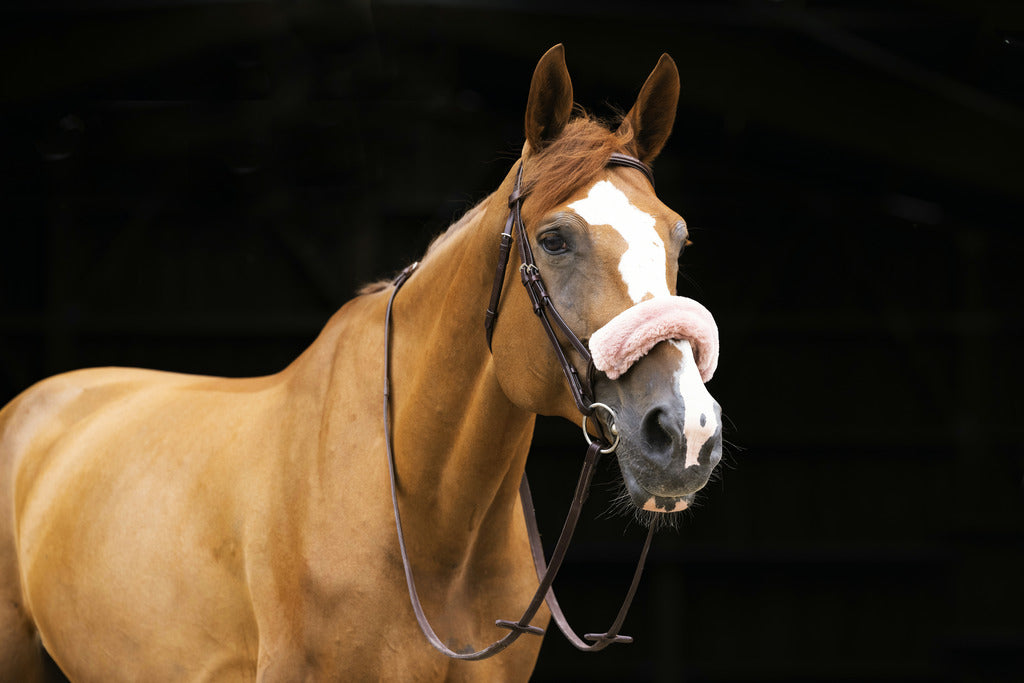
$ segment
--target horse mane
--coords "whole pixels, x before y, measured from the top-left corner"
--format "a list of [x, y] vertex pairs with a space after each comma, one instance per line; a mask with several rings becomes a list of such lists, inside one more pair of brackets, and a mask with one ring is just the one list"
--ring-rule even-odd
[[[469, 208], [458, 220], [434, 238], [428, 246], [424, 258], [429, 255], [450, 238], [474, 220], [482, 210], [486, 199]], [[388, 279], [383, 279], [363, 285], [357, 292], [357, 297], [378, 292], [388, 288], [394, 280]]]
[[376, 293], [385, 290], [392, 284], [392, 280], [386, 279], [380, 279], [363, 285], [356, 291], [356, 296], [362, 296]]
[[429, 245], [424, 255], [424, 258], [433, 252], [450, 238], [456, 234], [463, 228], [470, 224], [481, 212], [486, 202], [486, 198], [472, 206], [454, 223], [434, 238]]
[[[575, 117], [568, 122], [560, 135], [540, 152], [529, 155], [524, 171], [523, 188], [527, 200], [544, 210], [564, 202], [577, 190], [593, 181], [605, 168], [613, 152], [636, 153], [633, 149], [633, 132], [627, 121], [613, 129], [613, 125], [620, 124], [621, 118], [610, 121], [593, 116], [577, 105], [574, 113]], [[434, 239], [428, 246], [425, 257], [471, 222], [483, 208], [485, 200], [470, 208], [462, 217]], [[359, 296], [379, 292], [389, 287], [393, 280], [380, 280], [363, 285], [358, 291]]]

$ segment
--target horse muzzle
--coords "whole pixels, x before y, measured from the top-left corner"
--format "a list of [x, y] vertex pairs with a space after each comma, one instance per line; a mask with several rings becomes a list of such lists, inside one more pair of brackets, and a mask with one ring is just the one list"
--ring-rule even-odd
[[597, 397], [615, 412], [618, 441], [616, 452], [629, 498], [636, 507], [657, 512], [676, 512], [689, 506], [696, 492], [705, 485], [722, 456], [722, 428], [721, 409], [703, 385], [688, 342], [666, 341], [658, 344], [642, 359], [616, 380], [605, 377], [598, 380], [595, 390]]

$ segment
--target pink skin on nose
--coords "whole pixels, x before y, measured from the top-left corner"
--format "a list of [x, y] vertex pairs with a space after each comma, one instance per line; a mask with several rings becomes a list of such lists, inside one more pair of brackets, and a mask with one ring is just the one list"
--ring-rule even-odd
[[614, 381], [658, 343], [667, 340], [689, 340], [694, 348], [698, 370], [704, 383], [710, 380], [718, 364], [719, 348], [718, 328], [710, 312], [700, 303], [685, 297], [654, 297], [624, 310], [592, 335], [589, 344], [595, 367]]
[[681, 499], [676, 501], [673, 508], [669, 510], [666, 510], [657, 506], [653, 497], [646, 501], [642, 509], [654, 512], [665, 513], [677, 512], [688, 508], [689, 504], [686, 500]]

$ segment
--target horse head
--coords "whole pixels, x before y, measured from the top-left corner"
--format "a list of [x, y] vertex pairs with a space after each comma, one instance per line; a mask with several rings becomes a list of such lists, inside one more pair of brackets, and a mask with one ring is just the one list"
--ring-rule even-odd
[[[687, 225], [680, 215], [658, 199], [650, 179], [636, 166], [608, 163], [612, 156], [623, 153], [649, 165], [660, 152], [671, 132], [679, 94], [679, 74], [670, 56], [663, 55], [643, 86], [636, 102], [614, 130], [586, 115], [574, 116], [573, 92], [561, 44], [549, 50], [539, 62], [532, 79], [525, 119], [526, 141], [522, 156], [522, 223], [549, 298], [574, 335], [590, 347], [596, 372], [590, 371], [589, 360], [560, 334], [559, 345], [580, 376], [592, 375], [591, 394], [598, 406], [593, 415], [614, 445], [629, 500], [637, 509], [672, 513], [687, 508], [722, 456], [721, 408], [704, 386], [717, 364], [717, 329], [709, 313], [699, 303], [676, 295], [678, 261], [688, 241]], [[507, 285], [491, 343], [495, 370], [503, 391], [518, 406], [538, 413], [580, 420], [579, 402], [572, 395], [524, 288]]]

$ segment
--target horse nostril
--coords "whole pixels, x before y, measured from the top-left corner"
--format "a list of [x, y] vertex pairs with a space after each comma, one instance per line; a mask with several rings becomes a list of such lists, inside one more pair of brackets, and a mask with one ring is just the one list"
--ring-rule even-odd
[[671, 453], [673, 444], [673, 432], [671, 428], [667, 411], [660, 406], [649, 411], [642, 422], [642, 434], [646, 445], [652, 454], [662, 454]]

